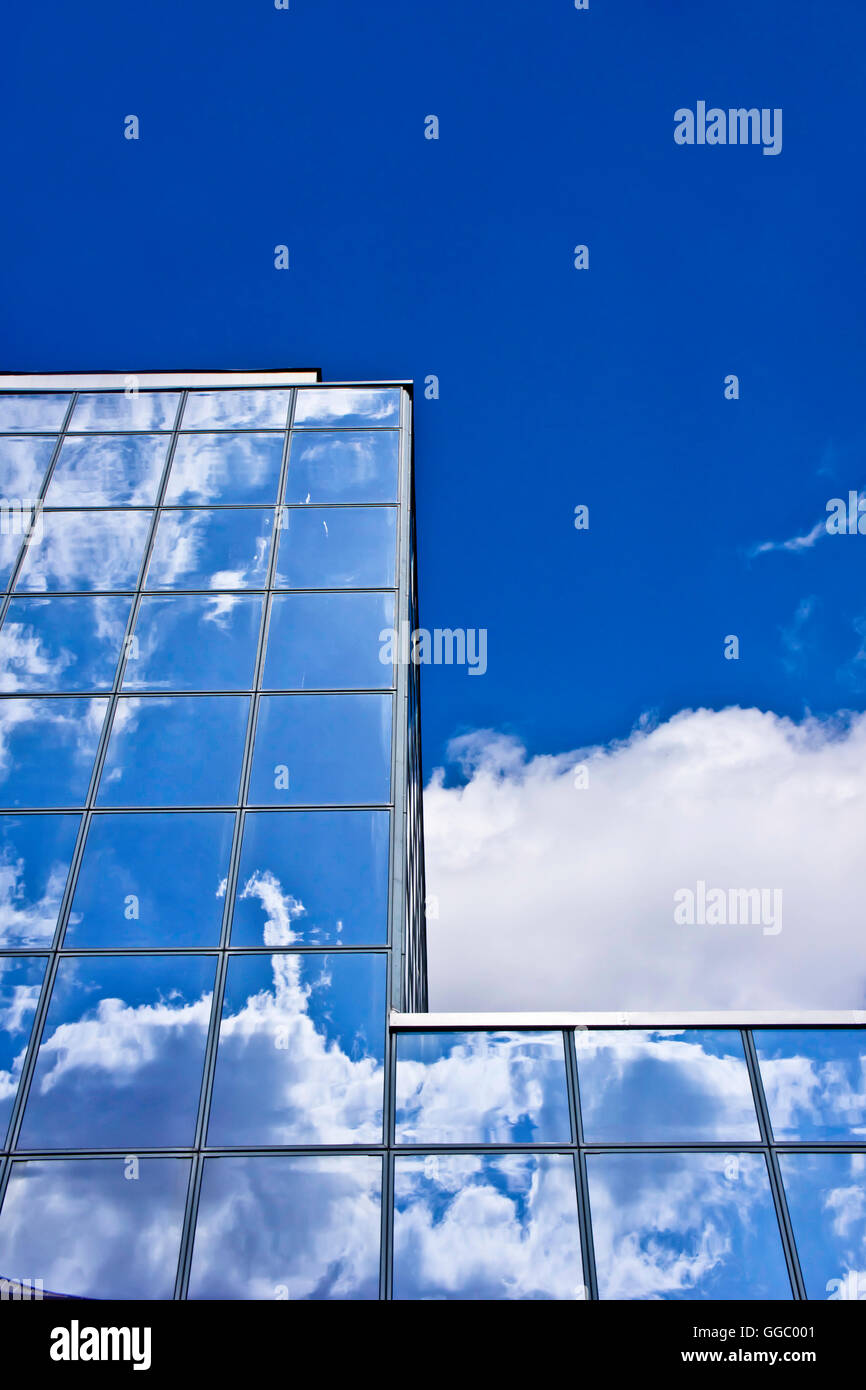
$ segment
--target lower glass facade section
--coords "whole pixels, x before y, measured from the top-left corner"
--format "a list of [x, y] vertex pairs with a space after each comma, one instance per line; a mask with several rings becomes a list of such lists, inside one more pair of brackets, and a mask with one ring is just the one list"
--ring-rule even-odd
[[[866, 1028], [534, 1028], [384, 1029], [387, 952], [383, 949], [243, 951], [228, 949], [212, 1081], [208, 1086], [204, 1053], [218, 953], [64, 956], [60, 959], [25, 1104], [7, 1135], [0, 1231], [0, 1274], [7, 1279], [41, 1279], [47, 1290], [92, 1298], [496, 1300], [866, 1300]], [[11, 1118], [47, 958], [23, 953], [0, 958], [0, 1123]]]

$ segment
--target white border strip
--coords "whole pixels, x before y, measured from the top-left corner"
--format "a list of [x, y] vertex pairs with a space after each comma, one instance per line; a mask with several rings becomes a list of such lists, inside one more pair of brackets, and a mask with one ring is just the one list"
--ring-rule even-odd
[[754, 1010], [725, 1011], [579, 1012], [509, 1012], [408, 1014], [391, 1010], [390, 1029], [397, 1031], [450, 1029], [473, 1030], [520, 1028], [557, 1029], [574, 1028], [627, 1027], [649, 1029], [662, 1029], [696, 1027], [737, 1027], [866, 1026], [866, 1010], [834, 1010], [826, 1011], [790, 1010], [776, 1011]]
[[319, 384], [319, 374], [313, 369], [298, 371], [154, 372], [0, 375], [0, 390], [8, 391], [63, 390], [97, 390], [124, 389], [129, 379], [134, 377], [137, 385], [146, 389], [185, 388], [192, 389], [237, 386], [262, 386]]

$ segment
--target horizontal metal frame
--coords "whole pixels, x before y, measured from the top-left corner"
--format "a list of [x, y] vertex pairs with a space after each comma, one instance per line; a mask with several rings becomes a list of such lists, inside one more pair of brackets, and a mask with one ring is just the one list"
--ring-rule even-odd
[[[162, 438], [177, 433], [179, 437], [184, 436], [256, 434], [266, 436], [284, 436], [289, 427], [282, 425], [184, 425], [177, 432], [170, 426], [133, 427], [112, 429], [108, 428], [81, 429], [69, 428], [62, 431], [64, 438], [88, 439], [92, 438], [152, 436]], [[298, 422], [290, 427], [305, 437], [313, 433], [399, 433], [400, 425], [393, 424], [379, 425], [362, 422], [351, 424], [313, 422], [309, 424]], [[0, 429], [0, 439], [36, 438], [46, 440], [55, 439], [61, 431], [61, 427], [54, 428], [43, 426], [35, 429]]]
[[407, 1014], [392, 1010], [389, 1023], [394, 1032], [474, 1030], [485, 1031], [539, 1029], [552, 1031], [597, 1028], [638, 1029], [723, 1028], [814, 1027], [818, 1028], [866, 1026], [866, 1010], [733, 1010], [618, 1012], [611, 1011]]
[[386, 586], [359, 588], [294, 588], [274, 584], [269, 590], [262, 587], [235, 589], [162, 588], [86, 590], [34, 590], [0, 591], [0, 604], [4, 596], [11, 600], [74, 597], [94, 598], [109, 597], [129, 597], [141, 593], [142, 598], [156, 597], [189, 596], [217, 597], [224, 596], [260, 596], [271, 593], [275, 595], [292, 594], [346, 594], [365, 593], [392, 594], [396, 592], [395, 586]]
[[[194, 697], [248, 697], [258, 692], [250, 687], [228, 690], [224, 687], [217, 689], [180, 688], [166, 689], [151, 687], [145, 689], [123, 686], [119, 693], [124, 698], [162, 697], [167, 698]], [[343, 686], [339, 687], [261, 687], [258, 693], [268, 696], [272, 695], [289, 697], [309, 695], [355, 695], [359, 694], [388, 695], [396, 688], [393, 684], [388, 686], [368, 687]], [[101, 689], [78, 691], [30, 691], [25, 688], [3, 692], [1, 698], [22, 698], [35, 701], [41, 699], [101, 699], [111, 692], [112, 686], [107, 685]]]
[[[362, 502], [285, 503], [270, 501], [265, 503], [245, 502], [166, 503], [159, 508], [160, 514], [211, 512], [254, 512], [267, 513], [293, 511], [310, 514], [322, 511], [352, 510], [399, 510], [399, 503], [394, 501]], [[69, 514], [83, 515], [128, 513], [149, 514], [157, 509], [155, 503], [136, 504], [108, 503], [110, 504], [44, 505], [41, 510], [43, 516]]]
[[[374, 389], [403, 388], [411, 394], [414, 384], [412, 379], [321, 381], [321, 368], [267, 369], [260, 370], [242, 369], [197, 369], [169, 371], [136, 370], [95, 372], [19, 373], [0, 373], [0, 391], [12, 392], [61, 393], [76, 391], [88, 393], [93, 391], [125, 393], [127, 378], [132, 377], [147, 390], [245, 389], [251, 386], [271, 387], [298, 386], [305, 389], [364, 388]], [[316, 378], [312, 380], [296, 380], [298, 376]], [[207, 384], [202, 384], [202, 378], [208, 378]]]
[[252, 386], [271, 387], [313, 386], [321, 385], [321, 368], [300, 368], [284, 370], [265, 369], [260, 371], [216, 369], [166, 372], [150, 371], [137, 371], [34, 373], [0, 373], [0, 391], [37, 393], [77, 391], [86, 393], [115, 391], [122, 395], [125, 391], [127, 378], [134, 377], [138, 386], [147, 390], [244, 389]]

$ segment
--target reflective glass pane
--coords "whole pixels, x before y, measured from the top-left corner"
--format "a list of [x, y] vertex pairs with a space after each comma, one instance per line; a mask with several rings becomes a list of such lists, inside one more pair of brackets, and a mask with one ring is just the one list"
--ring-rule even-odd
[[481, 1031], [467, 1032], [400, 1033], [397, 1039], [397, 1095], [396, 1142], [417, 1144], [476, 1143], [491, 1144], [565, 1142], [571, 1141], [563, 1038], [560, 1032]]
[[809, 1300], [866, 1301], [866, 1154], [825, 1153], [821, 1154], [780, 1153], [779, 1160], [802, 1273]]
[[64, 941], [65, 946], [106, 948], [179, 947], [218, 946], [234, 820], [232, 813], [171, 813], [94, 815], [90, 825]]
[[229, 961], [208, 1135], [210, 1145], [351, 1144], [381, 1142], [386, 1008], [386, 964], [384, 954], [280, 954], [230, 957]]
[[398, 496], [399, 454], [399, 434], [395, 431], [318, 431], [292, 434], [285, 501], [289, 504], [349, 502], [395, 502]]
[[0, 432], [23, 430], [32, 431], [58, 431], [63, 423], [70, 398], [70, 394], [38, 393], [27, 392], [22, 394], [0, 393]]
[[73, 692], [111, 689], [126, 630], [131, 604], [130, 597], [88, 597], [13, 598], [0, 632], [0, 690], [11, 691]]
[[318, 425], [363, 426], [395, 426], [399, 424], [400, 389], [319, 388], [298, 390], [293, 423], [297, 426]]
[[54, 449], [55, 439], [13, 437], [0, 438], [0, 501], [13, 499], [32, 500], [38, 497]]
[[394, 1298], [399, 1299], [520, 1300], [572, 1300], [584, 1298], [574, 1166], [571, 1156], [555, 1154], [462, 1155], [397, 1156], [395, 1163], [394, 1260]]
[[390, 800], [391, 722], [391, 695], [349, 694], [322, 696], [264, 696], [260, 701], [249, 796], [250, 803], [259, 805], [382, 804]]
[[218, 511], [166, 511], [161, 513], [146, 582], [147, 589], [237, 589], [266, 587], [270, 541], [273, 528], [273, 514], [266, 510], [227, 510]]
[[169, 440], [166, 435], [97, 436], [65, 438], [45, 498], [45, 506], [152, 505], [155, 501], [167, 455]]
[[123, 684], [125, 689], [227, 690], [252, 688], [263, 599], [244, 595], [222, 594], [161, 597], [144, 597], [140, 607], [126, 665]]
[[284, 443], [284, 434], [218, 434], [179, 435], [174, 454], [165, 502], [198, 504], [207, 503], [276, 503]]
[[189, 1174], [189, 1160], [155, 1158], [139, 1160], [135, 1172], [126, 1158], [96, 1159], [32, 1160], [14, 1163], [0, 1221], [0, 1266], [8, 1278], [41, 1278], [45, 1292], [84, 1298], [162, 1300], [171, 1298], [175, 1280]]
[[183, 806], [230, 805], [236, 803], [248, 709], [248, 698], [228, 696], [122, 697], [118, 700], [97, 798], [101, 806]]
[[588, 1143], [619, 1142], [760, 1142], [760, 1136], [741, 1037], [737, 1030], [577, 1030], [575, 1034], [584, 1135]]
[[275, 585], [284, 588], [361, 588], [392, 587], [395, 581], [396, 509], [388, 507], [372, 508], [334, 508], [286, 509], [280, 513], [279, 544]]
[[24, 557], [16, 589], [31, 591], [80, 591], [135, 590], [151, 522], [150, 513], [134, 511], [121, 512], [45, 512]]
[[189, 1145], [193, 1142], [215, 970], [213, 956], [68, 956], [60, 961], [25, 1111], [19, 1149], [120, 1148], [129, 1153], [139, 1149]]
[[[0, 1145], [3, 1144], [11, 1116], [47, 962], [45, 957], [0, 957]], [[6, 1278], [10, 1277], [8, 1271], [3, 1270]]]
[[135, 394], [120, 392], [88, 392], [79, 394], [69, 425], [70, 431], [129, 430], [169, 430], [173, 428], [180, 396], [178, 392], [140, 391]]
[[775, 1141], [866, 1141], [866, 1029], [770, 1029], [753, 1031]]
[[48, 814], [23, 816], [0, 815], [0, 945], [4, 948], [45, 947], [51, 944], [77, 836], [79, 817], [73, 814]]
[[655, 1153], [587, 1154], [588, 1181], [599, 1290], [602, 1299], [728, 1300], [733, 1299], [789, 1299], [791, 1294], [764, 1156], [752, 1153]]
[[344, 594], [296, 594], [275, 596], [271, 606], [268, 635], [268, 644], [263, 683], [266, 689], [318, 689], [385, 688], [393, 685], [392, 645], [387, 639], [394, 626], [394, 595], [378, 593], [348, 593]]
[[388, 874], [390, 817], [387, 811], [329, 812], [252, 812], [246, 815], [231, 940], [233, 946], [342, 945], [384, 944], [387, 939]]
[[271, 428], [284, 428], [287, 422], [289, 391], [285, 389], [227, 389], [208, 391], [193, 391], [188, 394], [182, 420], [183, 429], [252, 427]]
[[30, 525], [31, 512], [20, 512], [15, 527], [1, 527], [0, 532], [0, 585], [4, 590], [8, 588], [17, 559], [21, 550], [23, 539]]
[[108, 702], [106, 698], [44, 698], [10, 697], [0, 701], [0, 746], [6, 753], [0, 765], [0, 806], [41, 808], [84, 805], [104, 717]]
[[365, 1300], [378, 1298], [382, 1160], [378, 1157], [360, 1156], [300, 1156], [216, 1157], [205, 1160], [189, 1291], [191, 1299]]

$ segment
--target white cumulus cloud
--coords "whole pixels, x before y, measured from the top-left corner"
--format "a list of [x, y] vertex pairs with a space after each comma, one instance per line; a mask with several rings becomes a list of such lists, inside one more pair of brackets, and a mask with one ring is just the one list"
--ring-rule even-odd
[[[532, 759], [514, 738], [487, 730], [456, 739], [448, 754], [463, 767], [466, 785], [447, 787], [442, 769], [435, 770], [424, 798], [428, 893], [438, 898], [438, 917], [428, 922], [431, 1010], [829, 1009], [863, 1008], [866, 995], [863, 901], [866, 830], [866, 713], [798, 723], [770, 712], [734, 707], [719, 711], [686, 709], [655, 728], [645, 722], [625, 741]], [[782, 891], [782, 931], [766, 935], [759, 925], [677, 925], [673, 915], [674, 893], [699, 883], [722, 890], [759, 888]]]

